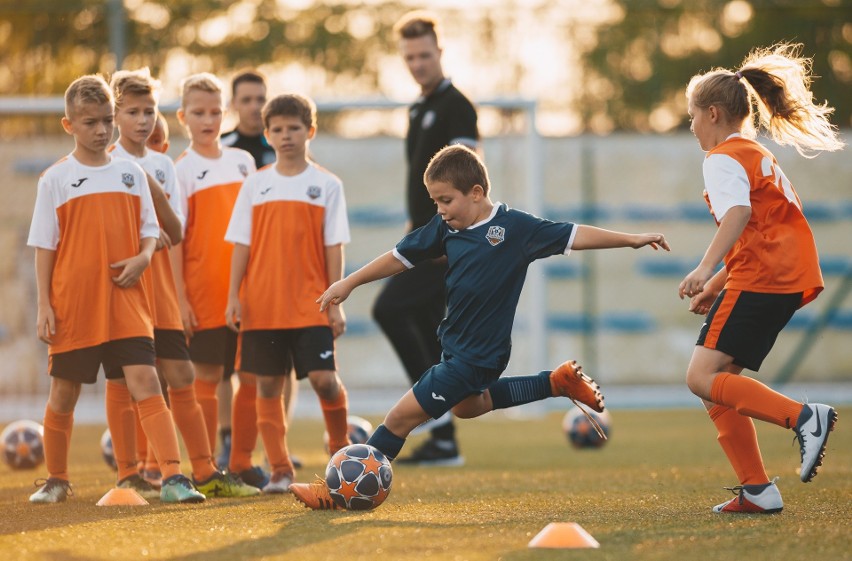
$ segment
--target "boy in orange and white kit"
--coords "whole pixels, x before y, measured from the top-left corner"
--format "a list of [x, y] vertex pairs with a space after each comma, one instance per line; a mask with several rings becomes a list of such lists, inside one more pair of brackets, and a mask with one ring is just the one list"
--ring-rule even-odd
[[[167, 383], [170, 406], [175, 423], [183, 436], [192, 464], [193, 479], [197, 489], [207, 496], [234, 497], [259, 495], [259, 490], [219, 471], [214, 464], [202, 410], [197, 401], [193, 384], [195, 377], [183, 328], [168, 249], [171, 244], [167, 242], [152, 257], [150, 268], [143, 276], [153, 314], [155, 350], [159, 368]], [[157, 97], [159, 85], [146, 68], [136, 71], [119, 71], [113, 75], [111, 82], [116, 101], [116, 121], [120, 136], [110, 152], [115, 156], [133, 161], [161, 184], [176, 215], [183, 220], [179, 202], [179, 191], [174, 164], [166, 155], [146, 149], [146, 143], [157, 119]], [[107, 414], [115, 419], [110, 426], [121, 426], [123, 430], [112, 435], [119, 480], [140, 491], [146, 491], [151, 485], [138, 475], [134, 443], [136, 431], [130, 395], [125, 386], [110, 381], [107, 385]]]
[[32, 503], [55, 503], [64, 501], [71, 492], [67, 464], [74, 409], [83, 383], [95, 383], [101, 364], [110, 379], [125, 379], [130, 394], [138, 403], [141, 421], [153, 446], [165, 478], [159, 497], [165, 502], [200, 502], [205, 499], [180, 472], [180, 456], [175, 429], [154, 368], [153, 321], [143, 285], [138, 282], [151, 260], [159, 236], [158, 211], [165, 227], [179, 241], [181, 229], [162, 192], [136, 163], [111, 156], [107, 151], [114, 129], [114, 105], [111, 90], [102, 77], [90, 75], [76, 79], [66, 91], [63, 128], [75, 138], [75, 150], [43, 173], [40, 179], [28, 244], [36, 249], [36, 276], [38, 292], [38, 337], [49, 344], [50, 393], [44, 419], [44, 446], [48, 477], [30, 497]]
[[[340, 179], [307, 159], [307, 148], [316, 131], [316, 111], [312, 101], [300, 95], [280, 95], [268, 102], [263, 111], [266, 139], [276, 151], [276, 163], [248, 177], [241, 188], [225, 238], [234, 244], [226, 318], [230, 327], [241, 330], [240, 376], [249, 373], [257, 378], [257, 404], [258, 426], [272, 469], [270, 481], [262, 490], [266, 493], [286, 493], [294, 478], [294, 467], [287, 450], [285, 413], [282, 398], [283, 387], [293, 365], [298, 379], [308, 378], [319, 398], [329, 436], [329, 449], [332, 454], [349, 443], [347, 433], [347, 393], [335, 370], [334, 339], [345, 331], [345, 317], [338, 305], [322, 313], [313, 305], [328, 283], [340, 280], [343, 270], [343, 245], [350, 240], [344, 193]], [[232, 466], [244, 446], [236, 431], [232, 438]]]
[[[175, 162], [181, 191], [181, 207], [186, 218], [184, 241], [172, 249], [171, 253], [184, 332], [190, 338], [189, 349], [196, 376], [195, 386], [198, 401], [204, 413], [211, 452], [215, 449], [218, 419], [217, 387], [226, 369], [234, 369], [238, 335], [226, 327], [225, 314], [228, 298], [228, 276], [230, 269], [232, 246], [225, 241], [225, 232], [243, 180], [256, 169], [252, 156], [243, 150], [221, 146], [219, 139], [224, 107], [221, 81], [211, 74], [201, 73], [187, 77], [182, 84], [181, 107], [176, 114], [190, 136], [190, 145]], [[268, 477], [259, 467], [250, 465], [250, 456], [257, 438], [255, 403], [255, 381], [242, 376], [240, 387], [234, 399], [232, 426], [234, 432], [245, 431], [243, 442], [250, 442], [248, 465], [230, 465], [230, 471], [250, 485], [261, 488], [268, 483]]]

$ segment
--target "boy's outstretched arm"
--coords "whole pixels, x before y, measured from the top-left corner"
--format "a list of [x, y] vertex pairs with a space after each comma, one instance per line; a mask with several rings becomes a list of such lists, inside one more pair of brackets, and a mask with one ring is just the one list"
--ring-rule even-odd
[[332, 284], [316, 302], [320, 304], [320, 310], [324, 312], [329, 305], [342, 303], [356, 287], [377, 280], [397, 274], [406, 270], [406, 266], [394, 256], [390, 250], [341, 280]]
[[646, 246], [650, 246], [655, 250], [660, 248], [670, 251], [670, 247], [663, 234], [653, 233], [633, 234], [607, 230], [587, 225], [577, 225], [577, 231], [571, 249], [578, 250], [630, 247], [636, 249]]

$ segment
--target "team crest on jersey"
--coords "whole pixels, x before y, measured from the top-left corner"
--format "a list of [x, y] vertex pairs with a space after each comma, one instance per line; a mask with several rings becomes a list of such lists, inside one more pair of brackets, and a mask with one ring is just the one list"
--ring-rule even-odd
[[423, 117], [422, 124], [422, 129], [428, 129], [435, 123], [436, 115], [434, 111], [430, 110], [425, 113]]
[[318, 186], [309, 186], [307, 190], [307, 194], [309, 198], [314, 199], [318, 199], [321, 195], [321, 188]]
[[135, 185], [135, 181], [134, 177], [132, 173], [122, 173], [122, 181], [125, 186], [130, 190]]
[[248, 173], [248, 169], [246, 165], [244, 164], [240, 164], [239, 163], [238, 168], [241, 174], [245, 177], [247, 177]]
[[166, 176], [164, 170], [159, 169], [155, 169], [155, 176], [158, 181], [158, 182], [163, 183], [165, 182]]
[[504, 241], [505, 237], [505, 228], [498, 226], [490, 226], [486, 235], [486, 238], [493, 247], [499, 244]]

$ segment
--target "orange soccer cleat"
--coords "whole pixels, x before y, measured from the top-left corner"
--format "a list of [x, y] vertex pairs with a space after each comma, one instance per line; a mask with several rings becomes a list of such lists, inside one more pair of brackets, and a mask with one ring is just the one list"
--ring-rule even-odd
[[289, 489], [296, 499], [308, 508], [315, 510], [339, 510], [340, 508], [335, 503], [330, 495], [328, 485], [324, 479], [318, 477], [315, 481], [309, 484], [299, 483], [290, 484]]
[[597, 383], [587, 375], [582, 372], [582, 367], [573, 360], [565, 362], [551, 372], [550, 377], [551, 388], [554, 396], [563, 396], [568, 398], [576, 404], [581, 403], [598, 412], [604, 412], [604, 398]]

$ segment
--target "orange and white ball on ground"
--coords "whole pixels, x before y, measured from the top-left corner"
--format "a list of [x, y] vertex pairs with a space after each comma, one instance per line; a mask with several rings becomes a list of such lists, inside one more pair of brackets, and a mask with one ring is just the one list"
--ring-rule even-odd
[[7, 425], [0, 435], [0, 440], [3, 446], [3, 460], [13, 469], [32, 469], [40, 465], [44, 460], [43, 433], [43, 426], [37, 422], [26, 420], [19, 420]]
[[343, 448], [334, 454], [328, 464], [325, 479], [332, 499], [338, 507], [349, 510], [370, 510], [382, 504], [390, 493], [393, 475], [390, 462], [379, 450], [367, 444], [355, 444]]
[[[598, 434], [592, 423], [579, 407], [575, 406], [568, 411], [563, 419], [562, 428], [566, 438], [571, 445], [576, 448], [601, 448], [607, 441]], [[612, 419], [608, 409], [600, 413], [588, 409], [589, 414], [594, 417], [601, 429], [608, 438], [611, 433]]]

